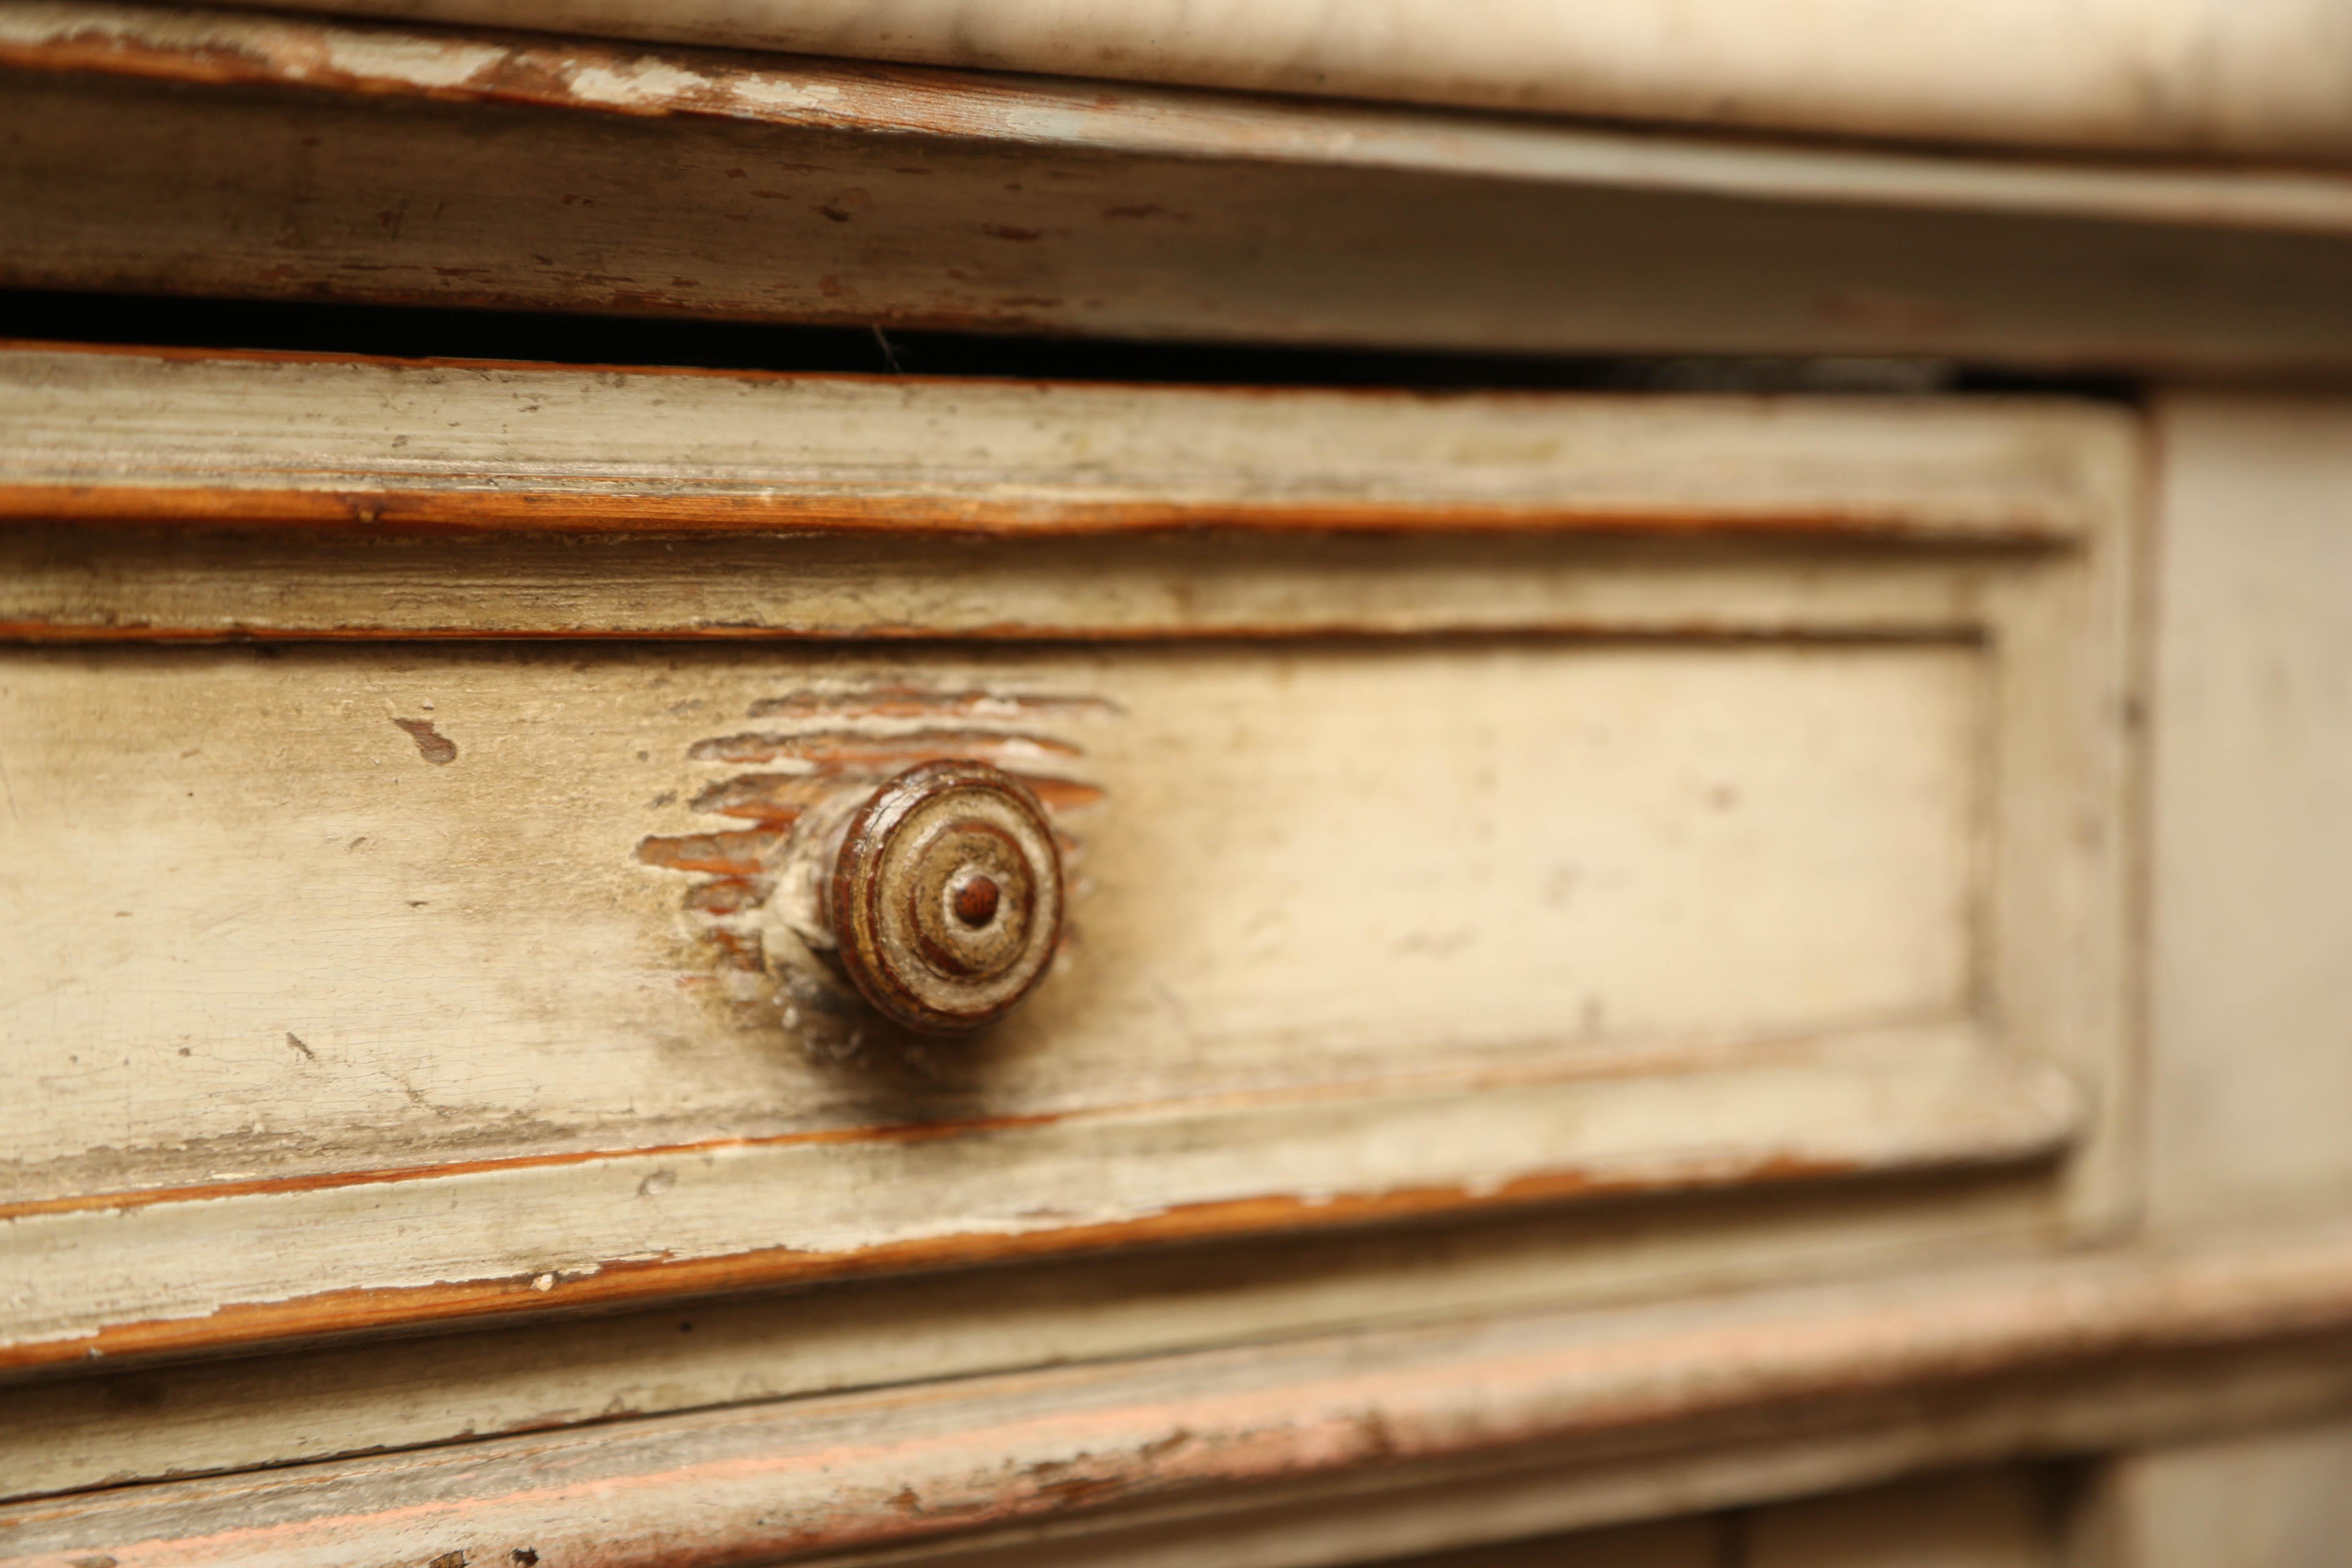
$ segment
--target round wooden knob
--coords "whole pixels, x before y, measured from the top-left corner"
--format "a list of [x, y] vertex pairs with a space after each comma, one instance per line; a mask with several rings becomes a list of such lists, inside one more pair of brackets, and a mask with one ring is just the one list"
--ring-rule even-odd
[[1013, 777], [982, 762], [942, 761], [912, 767], [884, 784], [849, 820], [830, 885], [830, 912], [841, 963], [850, 980], [878, 1010], [907, 1027], [930, 1032], [960, 1032], [991, 1023], [1013, 1008], [1043, 977], [1059, 942], [1063, 900], [1063, 870], [1051, 827], [1036, 797]]

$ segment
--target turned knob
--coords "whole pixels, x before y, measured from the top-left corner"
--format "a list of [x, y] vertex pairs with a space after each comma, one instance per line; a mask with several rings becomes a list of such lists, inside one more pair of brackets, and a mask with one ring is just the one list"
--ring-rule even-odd
[[964, 1032], [1001, 1018], [1043, 979], [1059, 942], [1064, 890], [1059, 854], [1050, 825], [1035, 795], [1011, 775], [979, 761], [940, 761], [914, 767], [885, 782], [849, 820], [830, 881], [828, 911], [842, 966], [852, 983], [879, 1011], [909, 1028], [929, 1032]]

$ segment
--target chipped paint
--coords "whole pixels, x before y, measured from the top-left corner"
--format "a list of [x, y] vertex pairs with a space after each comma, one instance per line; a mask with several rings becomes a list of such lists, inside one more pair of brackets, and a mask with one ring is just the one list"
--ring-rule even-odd
[[[2072, 1137], [2080, 1101], [2060, 1075], [1987, 1058], [1960, 1031], [1893, 1033], [1717, 1065], [1696, 1078], [1651, 1073], [1519, 1081], [1502, 1094], [1456, 1090], [1354, 1100], [1269, 1098], [666, 1149], [625, 1155], [525, 1159], [90, 1203], [25, 1205], [0, 1222], [0, 1365], [238, 1343], [378, 1324], [572, 1306], [1108, 1246], [1349, 1223], [1575, 1196], [2044, 1159]], [[1908, 1068], [1924, 1056], [1950, 1062], [1928, 1082]], [[1787, 1110], [1800, 1103], [1810, 1128], [1791, 1136]], [[322, 1278], [366, 1281], [321, 1293], [309, 1288]], [[1558, 1154], [1570, 1137], [1584, 1152], [1571, 1168]], [[302, 1260], [290, 1275], [271, 1267], [279, 1257]]]
[[[1552, 1461], [1536, 1472], [1552, 1529], [1624, 1517], [1630, 1472], [1607, 1461], [1638, 1455], [1637, 1507], [1664, 1514], [1821, 1486], [1824, 1471], [1855, 1483], [1902, 1469], [2158, 1443], [2248, 1410], [2296, 1411], [2261, 1391], [2279, 1351], [2352, 1328], [2352, 1238], [2339, 1226], [2276, 1234], [2189, 1252], [2074, 1257], [1610, 1310], [1540, 1311], [726, 1408], [306, 1466], [297, 1472], [121, 1489], [0, 1513], [11, 1548], [43, 1568], [101, 1548], [141, 1568], [257, 1561], [404, 1568], [432, 1551], [462, 1551], [485, 1563], [521, 1553], [589, 1565], [762, 1562], [793, 1552], [940, 1541], [959, 1531], [1059, 1521], [1074, 1534], [1118, 1502], [1227, 1496], [1236, 1510], [1284, 1496], [1251, 1489], [1377, 1466], [1371, 1476], [1411, 1506], [1413, 1482], [1437, 1481], [1458, 1505], [1465, 1483], [1528, 1472], [1531, 1451]], [[1323, 1495], [1322, 1525], [1369, 1510], [1360, 1487]], [[1377, 1552], [1395, 1516], [1377, 1510], [1351, 1558]], [[2341, 1400], [2341, 1380], [2319, 1378], [2307, 1411]], [[1600, 1494], [1576, 1496], [1589, 1468]]]
[[2352, 233], [2352, 184], [2333, 171], [2080, 163], [1673, 135], [1339, 103], [1313, 104], [1108, 84], [569, 38], [558, 41], [354, 23], [78, 4], [17, 7], [0, 18], [0, 62], [32, 69], [108, 72], [197, 83], [279, 84], [394, 97], [516, 103], [609, 115], [711, 117], [780, 126], [1145, 158], [1202, 159], [1728, 195], [1750, 199], [1857, 202], [1963, 211], [2046, 213], [2147, 222]]

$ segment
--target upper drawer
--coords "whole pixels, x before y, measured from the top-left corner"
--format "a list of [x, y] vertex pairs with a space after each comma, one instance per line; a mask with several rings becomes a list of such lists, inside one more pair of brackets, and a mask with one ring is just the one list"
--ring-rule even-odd
[[[0, 1037], [14, 1089], [1, 1111], [0, 1355], [22, 1363], [1127, 1242], [1677, 1186], [2042, 1161], [2054, 1202], [2094, 1215], [2113, 1192], [2122, 1043], [2131, 424], [2094, 407], [1180, 392], [23, 352], [0, 361], [10, 649], [1, 654]], [[1004, 1022], [976, 1035], [922, 1035], [883, 1021], [845, 969], [835, 879], [856, 809], [896, 773], [944, 759], [998, 767], [1034, 795], [1065, 897], [1045, 977]], [[667, 636], [557, 647], [479, 639], [545, 633]], [[239, 634], [267, 646], [120, 647]]]

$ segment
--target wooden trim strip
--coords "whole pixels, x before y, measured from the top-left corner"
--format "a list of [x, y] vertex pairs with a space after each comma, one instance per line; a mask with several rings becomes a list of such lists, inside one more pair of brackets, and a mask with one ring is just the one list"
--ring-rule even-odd
[[2123, 221], [2352, 234], [2352, 178], [2335, 169], [1884, 149], [1746, 134], [1664, 133], [1428, 110], [1295, 101], [1237, 94], [500, 32], [100, 4], [52, 4], [0, 13], [0, 66], [47, 73], [90, 73], [205, 87], [290, 88], [370, 97], [518, 106], [633, 118], [704, 118], [797, 129], [1138, 157], [1199, 159], [1714, 195], [1777, 202], [1838, 202], [1945, 210], [2033, 213]]
[[0, 110], [13, 155], [0, 175], [0, 279], [15, 287], [1079, 334], [1098, 338], [1373, 345], [1525, 354], [1927, 354], [2071, 369], [2333, 374], [2352, 354], [2342, 278], [2352, 182], [2324, 174], [2026, 163], [1633, 135], [1509, 121], [829, 67], [457, 33], [357, 28], [206, 13], [41, 5], [0, 9], [16, 61]]
[[2025, 1163], [2052, 1157], [2075, 1134], [2081, 1099], [2061, 1072], [2000, 1054], [1965, 1026], [1933, 1026], [1857, 1037], [1784, 1056], [1772, 1052], [1696, 1069], [1459, 1091], [1236, 1106], [1174, 1106], [889, 1136], [788, 1142], [501, 1163], [451, 1172], [160, 1194], [163, 1201], [24, 1212], [0, 1221], [1, 1369], [130, 1354], [176, 1353], [404, 1324], [529, 1313], [1121, 1246], [1391, 1219], [1600, 1195]]
[[360, 529], [240, 529], [26, 524], [0, 527], [0, 638], [59, 642], [474, 637], [1089, 640], [1527, 636], [1580, 638], [1981, 639], [1989, 634], [1987, 586], [2047, 567], [2062, 546], [1959, 545], [1876, 539], [1748, 534], [1319, 534], [1204, 531], [1140, 542], [1114, 536], [971, 542], [839, 531], [824, 535], [387, 536]]
[[288, 489], [71, 485], [0, 485], [0, 521], [364, 530], [388, 534], [555, 533], [572, 535], [877, 532], [908, 538], [1075, 537], [1202, 531], [1484, 534], [1537, 531], [1608, 535], [1902, 541], [1964, 531], [1970, 542], [1992, 547], [2045, 545], [2074, 531], [2040, 517], [1922, 519], [1800, 508], [1679, 512], [1587, 507], [1407, 501], [1324, 504], [1245, 500], [1097, 502], [948, 496], [677, 495], [621, 482], [604, 493], [553, 490], [518, 494], [415, 489]]
[[0, 521], [321, 527], [356, 531], [825, 532], [1043, 537], [1213, 528], [1297, 531], [1751, 533], [1995, 545], [2075, 541], [2116, 503], [2129, 442], [2127, 416], [2060, 399], [1959, 405], [1907, 401], [1232, 389], [579, 367], [151, 350], [0, 344]]
[[[1831, 1419], [1895, 1426], [1923, 1401], [1941, 1402], [1946, 1445], [1981, 1458], [2162, 1430], [2144, 1394], [2165, 1357], [2235, 1352], [2352, 1327], [2352, 1232], [2335, 1226], [2178, 1256], [2147, 1251], [1943, 1275], [1867, 1288], [1814, 1288], [1675, 1308], [1560, 1313], [958, 1381], [931, 1387], [811, 1398], [11, 1506], [0, 1511], [0, 1551], [30, 1568], [79, 1568], [101, 1552], [119, 1568], [409, 1566], [425, 1561], [709, 1567], [827, 1551], [908, 1549], [990, 1529], [1111, 1523], [1139, 1507], [1246, 1507], [1369, 1470], [1355, 1482], [1391, 1491], [1437, 1462], [1512, 1466], [1643, 1447], [1650, 1466], [1759, 1425], [1806, 1443]], [[2096, 1418], [2049, 1416], [2053, 1376], [2113, 1373], [2086, 1386]], [[2168, 1373], [2211, 1382], [2210, 1361]]]

